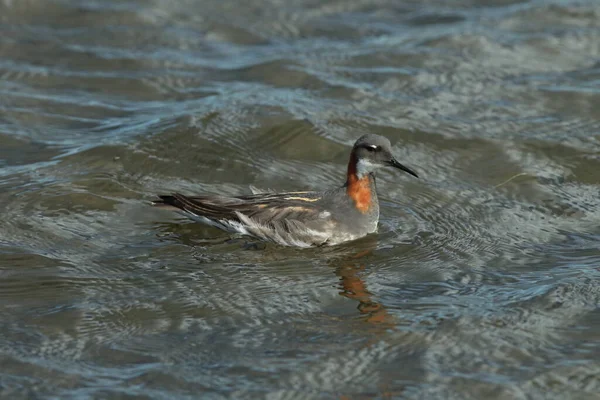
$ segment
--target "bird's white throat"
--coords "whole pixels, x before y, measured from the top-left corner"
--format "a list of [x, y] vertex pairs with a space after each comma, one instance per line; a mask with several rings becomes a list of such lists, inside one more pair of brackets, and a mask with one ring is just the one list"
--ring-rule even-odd
[[356, 167], [356, 174], [359, 179], [360, 179], [366, 175], [377, 170], [379, 166], [376, 164], [366, 159], [361, 159], [357, 162]]

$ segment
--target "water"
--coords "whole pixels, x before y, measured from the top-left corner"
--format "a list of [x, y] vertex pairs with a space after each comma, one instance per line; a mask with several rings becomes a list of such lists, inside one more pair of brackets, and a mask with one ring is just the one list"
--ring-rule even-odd
[[[0, 394], [6, 398], [171, 398], [368, 399], [372, 398], [445, 399], [600, 399], [600, 4], [596, 1], [495, 0], [427, 1], [366, 0], [330, 1], [137, 1], [0, 0]], [[421, 179], [385, 170], [378, 179], [382, 210], [379, 234], [337, 248], [297, 250], [236, 238], [148, 206], [156, 193], [249, 192], [251, 186], [279, 189], [322, 189], [342, 183], [350, 146], [357, 137], [371, 131], [391, 138], [397, 159], [419, 172]]]

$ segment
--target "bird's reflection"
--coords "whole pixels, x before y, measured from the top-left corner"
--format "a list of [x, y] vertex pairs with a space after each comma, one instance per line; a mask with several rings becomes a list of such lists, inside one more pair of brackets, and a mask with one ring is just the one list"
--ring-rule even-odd
[[377, 245], [377, 240], [375, 236], [370, 236], [360, 241], [360, 246], [355, 247], [346, 252], [341, 257], [337, 257], [330, 263], [335, 269], [335, 274], [340, 278], [340, 295], [358, 302], [357, 310], [365, 317], [365, 321], [374, 324], [394, 325], [392, 316], [387, 310], [384, 305], [374, 300], [371, 291], [370, 293], [365, 282], [365, 276], [368, 271], [369, 256], [372, 254]]

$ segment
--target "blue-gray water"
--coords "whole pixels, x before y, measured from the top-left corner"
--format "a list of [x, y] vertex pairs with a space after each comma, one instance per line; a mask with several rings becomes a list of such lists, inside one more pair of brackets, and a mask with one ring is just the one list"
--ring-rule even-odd
[[[599, 399], [600, 383], [600, 3], [595, 0], [492, 0], [184, 1], [0, 0], [0, 396], [7, 398], [300, 399]], [[157, 192], [248, 193], [251, 186], [275, 189], [321, 189], [342, 183], [350, 145], [367, 131], [391, 138], [397, 158], [419, 172], [421, 179], [386, 170], [378, 176], [382, 213], [378, 234], [346, 246], [298, 251], [236, 238], [147, 205]]]

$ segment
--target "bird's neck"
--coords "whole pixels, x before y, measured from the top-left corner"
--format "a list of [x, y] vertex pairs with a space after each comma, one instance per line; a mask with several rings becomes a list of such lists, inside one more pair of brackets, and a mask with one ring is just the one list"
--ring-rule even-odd
[[368, 212], [371, 208], [376, 200], [375, 185], [375, 178], [374, 173], [370, 172], [360, 171], [358, 160], [354, 153], [352, 152], [348, 166], [347, 178], [345, 186], [347, 195], [352, 199], [357, 210], [359, 210], [362, 214]]

